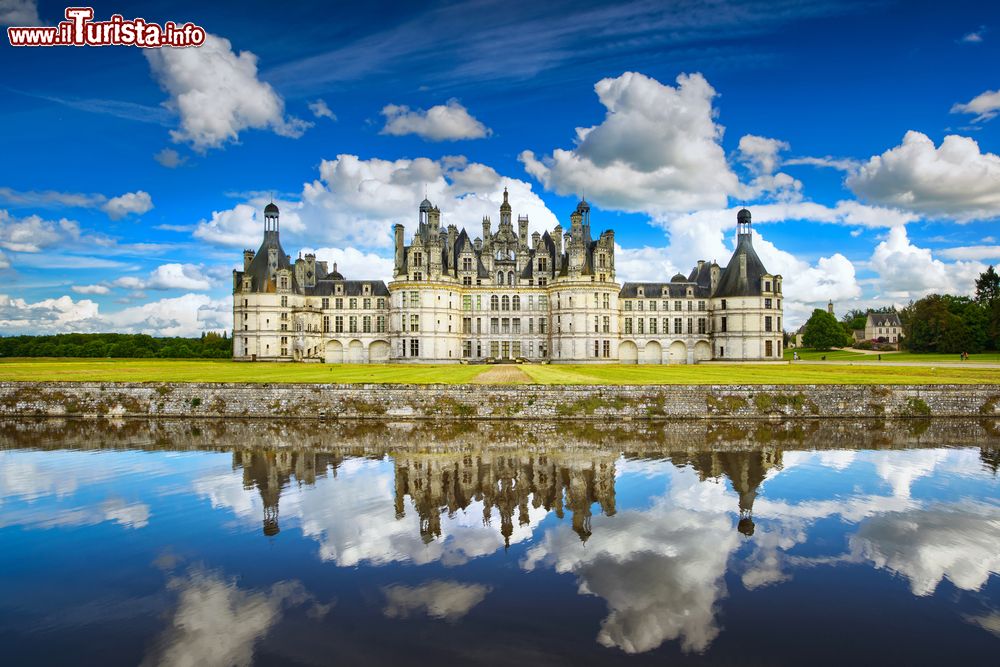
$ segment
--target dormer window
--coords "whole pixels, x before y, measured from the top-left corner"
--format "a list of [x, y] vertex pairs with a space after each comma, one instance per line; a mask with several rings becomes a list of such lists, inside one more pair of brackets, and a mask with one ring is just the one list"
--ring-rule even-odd
[[637, 289], [637, 293], [638, 297], [644, 297], [644, 288], [640, 287]]
[[362, 291], [364, 296], [370, 295], [371, 291], [370, 285], [366, 283], [366, 284], [363, 285]]
[[336, 285], [335, 288], [335, 294], [337, 295], [341, 295], [343, 294], [343, 290], [342, 285]]
[[771, 282], [770, 280], [766, 280], [764, 284], [764, 291], [766, 292], [770, 292], [771, 290]]

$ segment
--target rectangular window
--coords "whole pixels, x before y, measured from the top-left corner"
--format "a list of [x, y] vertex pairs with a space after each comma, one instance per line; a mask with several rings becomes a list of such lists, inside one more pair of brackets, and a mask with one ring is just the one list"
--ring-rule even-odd
[[698, 334], [706, 334], [706, 319], [702, 317], [703, 318], [698, 318]]
[[534, 318], [528, 318], [528, 333], [530, 334], [534, 333]]
[[653, 335], [657, 334], [657, 322], [656, 318], [650, 318], [649, 323], [649, 333]]
[[349, 308], [353, 310], [357, 309], [357, 306], [358, 302], [357, 298], [350, 298], [348, 302]]
[[281, 308], [282, 307], [287, 307], [288, 305], [288, 297], [286, 296], [281, 296], [280, 301]]
[[322, 298], [321, 303], [322, 310], [323, 309], [329, 309], [330, 305], [330, 301], [329, 298]]
[[688, 300], [687, 303], [687, 309], [689, 312], [694, 310], [694, 303], [692, 300]]
[[706, 308], [706, 302], [702, 300], [698, 302], [698, 310], [703, 312]]
[[372, 333], [372, 320], [371, 316], [364, 316], [362, 323], [364, 333]]
[[773, 356], [773, 342], [768, 339], [765, 343], [765, 356], [769, 357]]
[[682, 334], [682, 318], [674, 318], [674, 334]]
[[548, 299], [547, 295], [539, 295], [538, 300], [538, 305], [539, 309], [546, 310], [548, 309]]
[[765, 316], [764, 321], [764, 328], [765, 332], [771, 332], [773, 327], [772, 316]]
[[603, 319], [603, 332], [606, 333], [610, 333], [610, 317], [608, 316], [604, 316]]
[[674, 302], [674, 310], [677, 311], [681, 311], [682, 309], [682, 302], [678, 300]]
[[594, 340], [594, 357], [597, 358], [600, 356], [600, 341], [596, 340]]
[[625, 303], [625, 308], [624, 308], [626, 312], [631, 312], [632, 310], [632, 301], [630, 300], [626, 300]]
[[415, 338], [410, 340], [410, 357], [419, 357], [419, 339]]
[[610, 340], [603, 340], [603, 354], [604, 358], [610, 358]]
[[335, 316], [335, 333], [343, 333], [344, 329], [344, 320], [343, 316]]
[[644, 318], [639, 317], [641, 318], [637, 318], [636, 325], [637, 323], [637, 334], [643, 334], [644, 332]]
[[609, 309], [610, 307], [610, 294], [608, 293], [604, 293], [603, 295], [602, 304], [604, 309]]
[[640, 300], [636, 302], [636, 306], [638, 311], [643, 311], [644, 309], [644, 301]]
[[377, 333], [386, 333], [386, 317], [383, 315], [378, 315], [376, 321], [376, 329]]
[[472, 334], [472, 318], [466, 317], [462, 321], [462, 330], [464, 334]]
[[686, 323], [687, 334], [693, 334], [693, 318], [687, 318]]
[[[543, 317], [539, 319], [539, 334], [543, 334], [547, 333], [547, 319]], [[540, 356], [545, 356], [544, 353], [540, 353]]]
[[343, 308], [343, 298], [336, 298], [334, 303], [335, 307], [335, 309], [342, 310]]
[[727, 332], [727, 318], [722, 316], [721, 321], [721, 332]]
[[495, 341], [490, 341], [490, 356], [497, 359], [500, 355], [500, 351], [499, 342], [494, 340]]
[[472, 295], [463, 295], [463, 310], [468, 311], [472, 311]]
[[409, 332], [419, 332], [419, 316], [413, 313], [410, 317], [410, 327]]
[[357, 320], [357, 316], [349, 316], [349, 333], [357, 333], [358, 328]]
[[330, 317], [328, 316], [324, 316], [323, 319], [323, 332], [327, 334], [330, 330]]
[[625, 318], [625, 334], [629, 335], [632, 334], [633, 328], [633, 323], [632, 318], [628, 317], [630, 318]]
[[512, 334], [521, 334], [520, 327], [520, 318], [514, 318], [512, 321]]
[[772, 307], [772, 299], [770, 298], [765, 298], [764, 301], [764, 308], [767, 309], [771, 309]]
[[493, 334], [499, 334], [499, 318], [491, 318], [490, 323], [490, 332]]
[[471, 358], [472, 354], [472, 340], [468, 340], [463, 342], [463, 358]]
[[722, 299], [721, 302], [721, 309], [724, 310], [727, 308], [727, 303], [726, 299]]
[[371, 304], [372, 302], [370, 298], [364, 298], [362, 304], [363, 302], [363, 306], [362, 306], [364, 310], [370, 310], [371, 308]]
[[657, 305], [655, 300], [650, 300], [648, 309], [651, 311], [656, 311], [657, 309]]
[[409, 307], [418, 307], [420, 304], [420, 295], [419, 291], [409, 291], [410, 296], [410, 300]]

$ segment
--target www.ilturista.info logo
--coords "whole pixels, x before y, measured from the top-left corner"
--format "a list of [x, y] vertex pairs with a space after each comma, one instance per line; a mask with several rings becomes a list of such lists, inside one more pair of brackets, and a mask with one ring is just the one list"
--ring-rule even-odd
[[148, 22], [141, 18], [127, 20], [118, 14], [112, 15], [108, 21], [93, 21], [94, 11], [92, 7], [69, 7], [65, 9], [65, 20], [54, 27], [7, 27], [10, 44], [17, 47], [70, 46], [134, 46], [147, 48], [200, 46], [206, 40], [206, 31], [201, 27], [189, 22], [182, 25], [169, 21], [162, 25]]

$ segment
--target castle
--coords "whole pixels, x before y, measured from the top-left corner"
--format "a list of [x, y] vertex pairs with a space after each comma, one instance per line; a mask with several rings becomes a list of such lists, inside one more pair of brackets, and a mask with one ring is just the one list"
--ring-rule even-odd
[[519, 216], [515, 227], [506, 189], [496, 230], [487, 216], [477, 239], [452, 224], [443, 229], [440, 210], [426, 199], [419, 206], [416, 230], [407, 246], [404, 225], [395, 224], [393, 281], [349, 280], [310, 253], [293, 262], [282, 248], [279, 236], [279, 208], [271, 202], [264, 208], [264, 239], [258, 251], [244, 250], [243, 270], [233, 273], [234, 356], [235, 360], [306, 361], [333, 363], [531, 361], [559, 363], [694, 363], [710, 360], [746, 361], [782, 359], [782, 277], [768, 272], [752, 247], [751, 213], [745, 208], [737, 214], [738, 244], [726, 267], [700, 260], [687, 277], [679, 273], [666, 282], [616, 283], [614, 230], [592, 237], [589, 203], [582, 199], [572, 213], [568, 230], [557, 224], [551, 232], [528, 234], [528, 216]]

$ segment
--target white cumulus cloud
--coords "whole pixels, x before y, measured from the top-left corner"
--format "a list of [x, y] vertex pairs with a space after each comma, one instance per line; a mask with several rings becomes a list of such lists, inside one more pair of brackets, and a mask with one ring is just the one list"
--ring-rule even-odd
[[240, 132], [247, 129], [268, 129], [282, 136], [299, 137], [311, 124], [285, 114], [283, 98], [269, 85], [258, 78], [257, 56], [249, 51], [234, 52], [228, 39], [209, 34], [202, 46], [194, 48], [168, 48], [143, 50], [158, 83], [170, 96], [165, 105], [179, 114], [180, 128], [170, 132], [174, 141], [187, 143], [200, 152], [238, 140]]
[[916, 246], [910, 240], [904, 227], [896, 227], [889, 230], [888, 235], [876, 247], [871, 258], [871, 266], [878, 274], [882, 296], [897, 299], [917, 299], [932, 293], [971, 294], [974, 288], [974, 279], [987, 267], [981, 263], [973, 261], [960, 261], [946, 263], [933, 257], [929, 249]]
[[101, 209], [113, 220], [117, 220], [131, 214], [141, 215], [147, 212], [153, 208], [152, 200], [149, 194], [143, 191], [131, 192], [110, 199], [101, 205]]
[[656, 215], [725, 206], [729, 195], [737, 192], [740, 186], [720, 144], [724, 128], [716, 123], [713, 102], [716, 92], [701, 74], [679, 75], [675, 88], [639, 73], [627, 72], [618, 77], [602, 79], [594, 86], [598, 97], [606, 109], [605, 119], [599, 125], [577, 128], [574, 149], [555, 149], [551, 155], [540, 159], [531, 151], [522, 151], [520, 158], [528, 172], [547, 188], [561, 194], [583, 193], [601, 207]]
[[381, 112], [387, 122], [380, 133], [397, 136], [413, 134], [430, 141], [449, 141], [484, 138], [492, 134], [491, 130], [469, 113], [467, 109], [456, 100], [451, 98], [445, 105], [436, 105], [427, 110], [413, 109], [403, 105], [386, 105]]
[[908, 131], [899, 145], [871, 158], [846, 180], [846, 184], [859, 196], [874, 203], [897, 207], [935, 218], [953, 218], [959, 222], [1000, 217], [1000, 155], [981, 152], [978, 143], [973, 139], [956, 135], [947, 135], [938, 148], [929, 137], [919, 132]]

